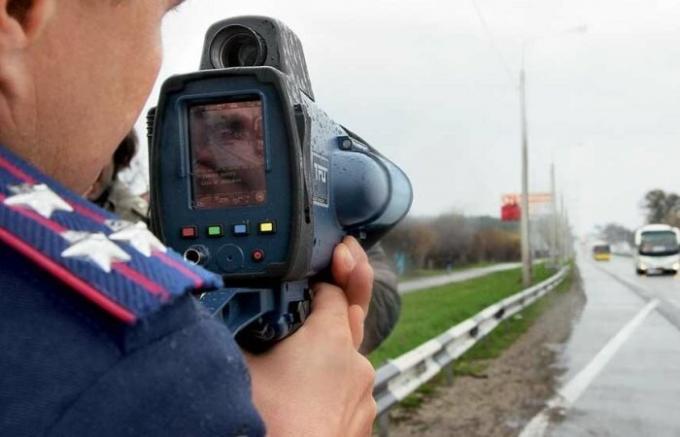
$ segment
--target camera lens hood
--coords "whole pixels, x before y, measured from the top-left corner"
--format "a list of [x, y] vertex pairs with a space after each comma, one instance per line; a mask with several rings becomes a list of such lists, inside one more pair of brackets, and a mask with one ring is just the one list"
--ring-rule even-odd
[[267, 53], [267, 47], [263, 38], [250, 28], [240, 25], [229, 25], [218, 32], [213, 39], [210, 50], [210, 58], [214, 68], [252, 67], [264, 65]]

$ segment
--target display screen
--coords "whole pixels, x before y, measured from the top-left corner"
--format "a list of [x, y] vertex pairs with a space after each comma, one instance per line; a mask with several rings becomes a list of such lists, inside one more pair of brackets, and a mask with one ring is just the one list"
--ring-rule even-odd
[[262, 103], [256, 96], [245, 100], [223, 103], [192, 106], [189, 111], [191, 161], [192, 169], [193, 199], [192, 205], [196, 209], [210, 209], [258, 205], [265, 202], [267, 195], [266, 186]]

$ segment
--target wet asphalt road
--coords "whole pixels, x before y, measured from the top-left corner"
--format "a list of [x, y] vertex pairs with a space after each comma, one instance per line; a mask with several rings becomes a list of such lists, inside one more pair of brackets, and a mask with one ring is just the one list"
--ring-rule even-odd
[[521, 437], [544, 436], [680, 436], [680, 277], [667, 276], [639, 277], [635, 274], [632, 258], [615, 257], [609, 262], [596, 263], [587, 256], [580, 256], [578, 261], [588, 302], [580, 318], [574, 321], [574, 329], [561, 354], [561, 362], [556, 364], [565, 371], [560, 379], [558, 394], [524, 429]]

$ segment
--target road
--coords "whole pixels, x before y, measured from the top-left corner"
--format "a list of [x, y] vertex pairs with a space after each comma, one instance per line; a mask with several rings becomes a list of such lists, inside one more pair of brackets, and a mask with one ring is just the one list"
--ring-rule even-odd
[[587, 303], [580, 318], [574, 322], [573, 332], [564, 347], [557, 365], [564, 370], [558, 385], [558, 393], [546, 406], [523, 430], [521, 437], [550, 436], [676, 436], [680, 435], [680, 415], [677, 410], [680, 403], [680, 278], [670, 276], [636, 277], [631, 258], [614, 257], [610, 262], [596, 263], [583, 254], [578, 260], [587, 299]]
[[417, 279], [401, 282], [398, 287], [398, 291], [402, 295], [425, 289], [468, 280], [488, 275], [489, 274], [518, 268], [522, 265], [519, 263], [504, 263], [486, 267], [468, 269], [458, 272], [453, 272], [449, 274], [442, 275]]

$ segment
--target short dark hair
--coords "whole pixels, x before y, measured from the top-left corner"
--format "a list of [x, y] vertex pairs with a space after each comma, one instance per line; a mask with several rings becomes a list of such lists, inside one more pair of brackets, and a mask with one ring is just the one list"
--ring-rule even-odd
[[26, 14], [28, 11], [32, 3], [32, 0], [10, 0], [7, 6], [7, 11], [9, 15], [15, 17], [17, 21], [24, 23]]
[[121, 171], [129, 167], [133, 158], [136, 155], [138, 147], [138, 137], [133, 129], [123, 140], [115, 151], [113, 156], [114, 176], [118, 174]]

